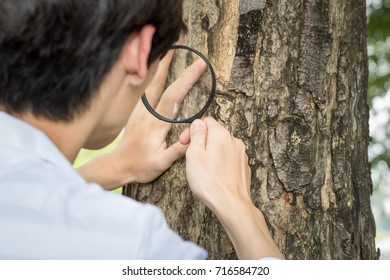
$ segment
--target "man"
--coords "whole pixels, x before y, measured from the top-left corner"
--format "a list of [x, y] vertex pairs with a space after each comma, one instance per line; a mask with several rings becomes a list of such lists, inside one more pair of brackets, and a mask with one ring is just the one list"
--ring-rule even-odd
[[[0, 0], [0, 245], [0, 259], [201, 259], [207, 256], [205, 250], [190, 242], [184, 241], [168, 227], [160, 209], [106, 191], [130, 182], [150, 182], [168, 169], [174, 161], [185, 155], [187, 178], [193, 193], [215, 213], [228, 233], [240, 259], [257, 259], [267, 257], [282, 258], [269, 232], [262, 214], [253, 204], [250, 197], [250, 173], [243, 143], [234, 137], [213, 119], [196, 120], [174, 145], [167, 147], [166, 140], [170, 125], [154, 119], [138, 101], [145, 89], [154, 92], [159, 106], [164, 107], [170, 101], [162, 99], [158, 101], [159, 87], [164, 81], [170, 57], [159, 63], [159, 58], [178, 38], [183, 29], [181, 1], [137, 0]], [[82, 147], [94, 149], [103, 147], [112, 141], [126, 125], [126, 130], [122, 141], [114, 151], [97, 158], [76, 172], [71, 164]], [[196, 63], [187, 70], [188, 74], [174, 85], [176, 91], [182, 93], [201, 75], [205, 67], [203, 63]]]

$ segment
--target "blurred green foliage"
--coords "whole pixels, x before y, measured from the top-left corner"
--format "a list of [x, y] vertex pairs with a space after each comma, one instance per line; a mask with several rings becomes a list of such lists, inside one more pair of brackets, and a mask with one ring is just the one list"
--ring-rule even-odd
[[370, 105], [372, 105], [372, 99], [376, 96], [382, 96], [386, 94], [390, 86], [390, 10], [390, 0], [368, 0], [368, 27], [367, 31], [368, 39], [368, 51], [370, 68], [369, 85], [369, 97]]
[[[370, 69], [368, 95], [372, 118], [376, 118], [384, 122], [379, 134], [379, 132], [372, 131], [372, 152], [370, 153], [372, 166], [375, 169], [378, 164], [382, 162], [387, 164], [390, 169], [390, 125], [389, 121], [390, 109], [390, 104], [381, 106], [375, 106], [375, 98], [385, 97], [389, 93], [390, 83], [390, 0], [367, 0], [368, 25], [367, 33], [368, 39], [369, 71]], [[380, 101], [388, 101], [389, 98], [377, 99]]]
[[372, 140], [369, 149], [369, 153], [371, 164], [372, 176], [374, 187], [374, 193], [372, 199], [372, 205], [376, 219], [379, 236], [384, 232], [390, 232], [390, 0], [367, 0], [367, 7], [368, 25], [367, 34], [369, 65], [369, 78], [368, 99], [371, 110], [370, 115], [370, 133]]

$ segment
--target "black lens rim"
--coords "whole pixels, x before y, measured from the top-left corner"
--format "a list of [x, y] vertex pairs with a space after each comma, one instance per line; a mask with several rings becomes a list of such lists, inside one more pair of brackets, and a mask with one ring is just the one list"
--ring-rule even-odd
[[180, 120], [175, 120], [169, 119], [161, 115], [154, 110], [148, 101], [146, 97], [145, 92], [142, 96], [141, 99], [144, 105], [149, 112], [158, 119], [165, 122], [172, 123], [192, 123], [194, 120], [202, 118], [204, 114], [214, 99], [216, 87], [216, 78], [214, 70], [211, 64], [207, 58], [200, 52], [194, 48], [183, 45], [174, 45], [169, 48], [172, 49], [185, 49], [195, 53], [201, 58], [203, 59], [207, 66], [210, 72], [211, 78], [211, 88], [209, 97], [204, 107], [196, 114], [192, 117]]

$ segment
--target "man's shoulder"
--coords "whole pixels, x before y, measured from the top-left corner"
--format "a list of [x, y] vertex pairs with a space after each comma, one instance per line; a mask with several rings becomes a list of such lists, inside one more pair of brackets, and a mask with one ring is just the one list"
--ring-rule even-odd
[[87, 183], [75, 169], [57, 165], [32, 157], [19, 155], [13, 158], [9, 158], [0, 151], [0, 208], [5, 211], [0, 211], [0, 258], [31, 258], [50, 259], [54, 258], [81, 259], [163, 259], [168, 258], [181, 259], [206, 258], [206, 252], [191, 242], [185, 242], [174, 232], [169, 227], [161, 210], [155, 206], [144, 204], [118, 194], [105, 191], [98, 184]]
[[85, 182], [76, 170], [67, 170], [54, 165], [25, 158], [24, 161], [18, 162], [10, 160], [8, 165], [1, 164], [4, 169], [0, 169], [0, 208], [4, 210], [0, 212], [0, 227], [5, 230], [0, 231], [0, 259], [9, 256], [13, 258], [78, 258], [99, 258], [116, 259], [139, 258], [147, 243], [146, 237], [150, 235], [159, 223], [165, 223], [164, 217], [159, 209], [153, 206], [144, 204], [118, 194], [105, 191], [99, 185]]
[[[29, 156], [18, 158], [8, 157], [2, 161], [0, 156], [0, 188], [1, 196], [10, 203], [13, 201], [18, 204], [26, 206], [35, 204], [46, 210], [63, 208], [71, 214], [76, 213], [75, 218], [85, 218], [96, 222], [98, 218], [102, 223], [105, 218], [112, 223], [116, 221], [116, 216], [125, 217], [133, 213], [137, 213], [136, 217], [143, 216], [147, 216], [160, 215], [160, 210], [155, 207], [141, 203], [127, 197], [122, 196], [118, 194], [106, 191], [100, 186], [96, 184], [86, 182], [78, 172], [72, 167], [66, 168], [54, 165], [50, 162], [46, 162]], [[0, 197], [0, 204], [2, 200]]]

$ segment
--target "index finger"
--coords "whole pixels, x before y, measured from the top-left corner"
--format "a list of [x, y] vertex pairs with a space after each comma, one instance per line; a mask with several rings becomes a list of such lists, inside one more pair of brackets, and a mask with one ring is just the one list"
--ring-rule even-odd
[[197, 60], [183, 71], [177, 80], [170, 85], [163, 94], [159, 103], [156, 109], [157, 112], [162, 115], [170, 118], [174, 118], [178, 112], [178, 109], [186, 96], [193, 86], [200, 78], [204, 73], [206, 69], [206, 63], [201, 59]]
[[169, 72], [169, 68], [172, 61], [174, 52], [173, 50], [169, 50], [162, 60], [160, 61], [156, 72], [152, 80], [149, 85], [146, 89], [147, 97], [148, 101], [154, 109], [157, 105], [164, 91], [164, 89], [167, 78]]

